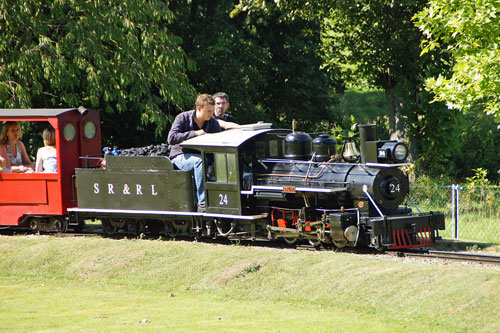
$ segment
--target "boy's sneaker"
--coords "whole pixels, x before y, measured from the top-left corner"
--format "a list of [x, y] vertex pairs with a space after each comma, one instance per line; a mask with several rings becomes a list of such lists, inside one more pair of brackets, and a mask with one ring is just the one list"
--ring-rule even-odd
[[205, 205], [203, 204], [198, 204], [197, 208], [197, 212], [201, 213], [205, 213], [206, 211]]

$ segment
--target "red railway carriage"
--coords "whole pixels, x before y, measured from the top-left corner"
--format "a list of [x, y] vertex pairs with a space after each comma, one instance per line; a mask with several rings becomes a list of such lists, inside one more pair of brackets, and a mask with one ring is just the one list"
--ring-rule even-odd
[[[38, 122], [50, 124], [55, 130], [57, 157], [57, 173], [0, 173], [0, 226], [8, 226], [29, 227], [34, 231], [51, 231], [65, 231], [68, 226], [67, 209], [76, 206], [74, 183], [75, 168], [83, 166], [84, 161], [80, 156], [97, 156], [102, 154], [99, 112], [81, 107], [78, 109], [0, 109], [0, 121], [16, 121], [22, 124], [29, 122]], [[25, 137], [22, 140], [28, 148], [29, 138]], [[35, 157], [37, 147], [33, 147], [34, 151], [28, 152]]]

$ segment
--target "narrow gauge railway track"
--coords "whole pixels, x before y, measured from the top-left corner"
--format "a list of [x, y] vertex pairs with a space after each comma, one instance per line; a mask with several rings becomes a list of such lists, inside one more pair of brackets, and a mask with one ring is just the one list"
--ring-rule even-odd
[[[383, 254], [403, 258], [426, 259], [479, 264], [486, 265], [500, 266], [500, 256], [481, 254], [433, 250], [415, 250], [417, 249], [402, 251], [379, 251], [372, 249], [356, 249], [348, 248], [334, 249], [329, 247], [315, 246], [305, 243], [300, 243], [293, 245], [288, 244], [265, 239], [257, 239], [254, 241], [244, 239], [234, 238], [229, 239], [221, 237], [213, 238], [205, 238], [197, 240], [187, 237], [178, 236], [171, 239], [217, 244], [223, 245], [236, 244], [240, 244], [244, 246], [251, 245], [258, 247], [289, 249], [300, 251], [336, 251], [364, 255], [370, 255]], [[125, 233], [118, 233], [112, 236], [105, 235], [100, 229], [92, 230], [79, 232], [53, 233], [42, 233], [42, 235], [48, 236], [65, 238], [78, 237], [96, 237], [94, 236], [116, 239], [120, 239], [132, 236]], [[138, 237], [145, 239], [158, 239], [158, 236], [153, 236], [148, 233]], [[5, 230], [0, 234], [7, 235], [16, 234], [14, 233]], [[25, 233], [31, 233], [28, 229]]]
[[399, 251], [395, 254], [399, 257], [402, 257], [424, 259], [434, 259], [446, 261], [462, 262], [467, 263], [473, 263], [485, 265], [493, 265], [500, 266], [500, 256], [498, 256], [483, 254], [465, 253], [444, 251], [430, 250], [424, 251]]

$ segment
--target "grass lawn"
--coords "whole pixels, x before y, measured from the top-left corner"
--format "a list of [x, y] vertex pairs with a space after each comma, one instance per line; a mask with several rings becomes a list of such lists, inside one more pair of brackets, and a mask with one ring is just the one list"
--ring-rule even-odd
[[177, 241], [117, 240], [97, 238], [62, 238], [35, 236], [0, 236], [0, 331], [17, 332], [121, 331], [218, 332], [423, 332], [491, 332], [500, 329], [500, 319], [497, 315], [500, 298], [500, 269], [458, 264], [439, 264], [431, 262], [373, 256], [362, 256], [345, 253], [280, 250], [259, 247], [225, 246]]

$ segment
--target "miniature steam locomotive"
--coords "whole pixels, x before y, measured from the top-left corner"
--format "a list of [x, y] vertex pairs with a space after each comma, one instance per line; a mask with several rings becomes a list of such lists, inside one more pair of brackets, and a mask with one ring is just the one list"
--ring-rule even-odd
[[279, 239], [289, 243], [306, 241], [315, 246], [323, 244], [338, 247], [370, 246], [379, 249], [396, 249], [431, 246], [435, 244], [438, 231], [445, 228], [444, 215], [436, 212], [414, 213], [408, 205], [401, 205], [409, 196], [409, 180], [400, 168], [405, 165], [408, 149], [404, 143], [393, 141], [376, 141], [374, 125], [360, 125], [360, 154], [352, 142], [345, 142], [339, 159], [335, 140], [324, 135], [312, 140], [308, 134], [281, 129], [271, 129], [269, 124], [256, 124], [222, 132], [196, 137], [181, 143], [184, 147], [199, 150], [203, 160], [206, 212], [197, 212], [193, 175], [192, 171], [177, 170], [166, 156], [105, 156], [103, 168], [92, 167], [95, 163], [75, 170], [78, 206], [68, 209], [70, 225], [80, 225], [87, 219], [101, 220], [103, 230], [110, 234], [124, 231], [135, 235], [150, 232], [174, 237], [180, 235], [197, 238], [210, 237], [224, 237], [240, 240]]

